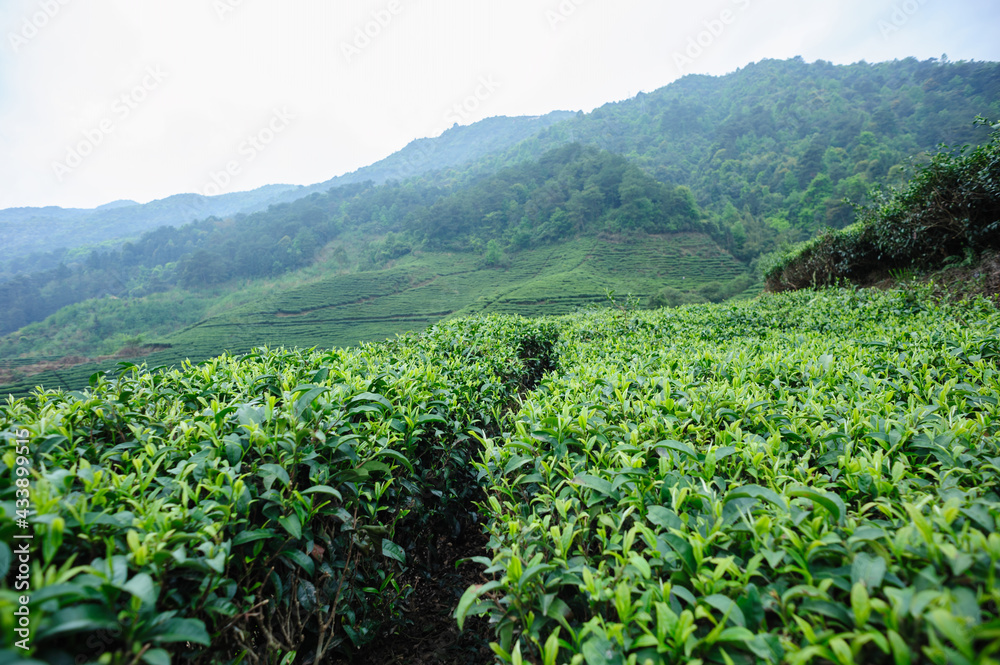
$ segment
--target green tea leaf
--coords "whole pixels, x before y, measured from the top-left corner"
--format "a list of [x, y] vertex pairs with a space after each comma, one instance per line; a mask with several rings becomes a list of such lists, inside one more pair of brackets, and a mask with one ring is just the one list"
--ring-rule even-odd
[[141, 661], [150, 665], [171, 665], [171, 658], [169, 652], [160, 648], [155, 648], [153, 649], [149, 649], [144, 652]]
[[153, 642], [162, 643], [191, 642], [205, 646], [210, 646], [211, 640], [203, 622], [197, 619], [188, 619], [174, 618], [166, 621], [156, 627], [149, 635], [148, 639]]
[[313, 560], [306, 554], [298, 550], [286, 550], [281, 553], [280, 557], [289, 560], [307, 572], [310, 577], [315, 574], [315, 566]]
[[587, 474], [577, 474], [572, 481], [575, 484], [587, 487], [607, 496], [611, 495], [614, 491], [611, 483], [604, 479]]
[[383, 538], [382, 541], [382, 554], [386, 557], [397, 561], [405, 566], [406, 560], [405, 552], [401, 546], [387, 539]]
[[733, 600], [726, 596], [719, 594], [713, 594], [703, 598], [703, 601], [719, 611], [737, 626], [742, 627], [746, 627], [746, 620], [742, 611], [738, 605]]
[[724, 502], [728, 502], [735, 499], [745, 498], [762, 499], [772, 504], [782, 508], [786, 507], [785, 502], [781, 496], [771, 489], [752, 484], [748, 484], [732, 489], [725, 497]]
[[789, 496], [806, 498], [820, 505], [830, 513], [839, 524], [843, 524], [846, 514], [846, 507], [840, 497], [833, 493], [820, 490], [804, 486], [794, 486], [787, 489], [786, 492]]
[[463, 594], [455, 610], [454, 615], [458, 623], [460, 630], [463, 630], [465, 618], [472, 608], [473, 604], [483, 595], [501, 586], [501, 581], [494, 580], [484, 584], [470, 586]]
[[125, 584], [122, 588], [138, 598], [143, 604], [151, 607], [155, 606], [158, 595], [158, 591], [152, 577], [146, 573], [138, 573]]
[[301, 492], [302, 495], [307, 495], [317, 493], [327, 494], [333, 496], [338, 500], [342, 501], [343, 499], [342, 494], [336, 489], [327, 485], [316, 485]]
[[887, 570], [886, 561], [880, 556], [875, 556], [862, 552], [856, 555], [851, 567], [851, 581], [853, 585], [862, 582], [868, 590], [876, 590], [881, 586]]
[[652, 505], [647, 510], [647, 519], [652, 523], [665, 529], [682, 529], [683, 523], [675, 512], [663, 506], [657, 505]]
[[665, 456], [668, 454], [664, 451], [670, 450], [682, 453], [692, 458], [697, 459], [697, 452], [688, 444], [673, 440], [668, 439], [657, 442], [654, 446], [654, 450], [661, 456]]
[[290, 487], [290, 479], [287, 471], [282, 466], [275, 464], [263, 464], [258, 469], [258, 474], [264, 481], [265, 488], [270, 489], [276, 479], [280, 481], [286, 487]]
[[236, 546], [259, 540], [273, 537], [276, 533], [271, 529], [256, 529], [258, 530], [239, 531], [232, 539], [233, 546]]
[[118, 627], [118, 620], [106, 607], [90, 604], [62, 608], [44, 619], [34, 636], [36, 640], [48, 640], [61, 635], [83, 632], [95, 633], [99, 631], [113, 629]]

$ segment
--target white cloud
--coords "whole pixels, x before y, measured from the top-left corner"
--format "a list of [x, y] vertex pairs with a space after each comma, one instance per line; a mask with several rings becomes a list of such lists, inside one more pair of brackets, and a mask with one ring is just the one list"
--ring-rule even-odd
[[[453, 106], [475, 94], [483, 76], [501, 84], [460, 115], [463, 124], [494, 115], [540, 114], [554, 109], [585, 110], [665, 85], [678, 76], [674, 55], [698, 38], [707, 43], [684, 71], [722, 74], [763, 58], [802, 57], [843, 63], [948, 54], [951, 59], [1000, 60], [1000, 43], [993, 35], [1000, 9], [986, 0], [945, 3], [941, 0], [806, 2], [787, 0], [717, 0], [696, 5], [665, 0], [316, 0], [7, 0], [0, 10], [0, 207], [23, 205], [92, 206], [123, 197], [143, 201], [202, 188], [211, 174], [231, 162], [246, 138], [266, 126], [276, 108], [291, 108], [297, 119], [233, 179], [232, 189], [247, 189], [273, 182], [309, 184], [364, 166], [397, 150], [413, 139], [441, 131], [454, 116]], [[114, 120], [113, 131], [60, 182], [52, 167], [107, 119]], [[150, 67], [163, 69], [167, 77], [122, 117], [115, 105], [142, 81]], [[878, 24], [901, 10], [906, 19], [887, 36]], [[719, 31], [724, 11], [730, 19]]]

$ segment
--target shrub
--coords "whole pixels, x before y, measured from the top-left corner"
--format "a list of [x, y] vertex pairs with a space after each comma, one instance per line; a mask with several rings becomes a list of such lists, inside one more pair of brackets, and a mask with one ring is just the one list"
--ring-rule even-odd
[[[989, 142], [971, 149], [967, 145], [954, 150], [944, 147], [919, 169], [903, 190], [891, 193], [873, 192], [873, 204], [858, 210], [858, 223], [839, 231], [829, 231], [801, 245], [764, 268], [768, 290], [775, 291], [831, 284], [844, 280], [860, 282], [875, 270], [887, 271], [901, 268], [936, 269], [953, 257], [1000, 248], [1000, 123], [993, 124]], [[976, 124], [988, 124], [986, 120], [978, 117]]]
[[[24, 662], [27, 657], [48, 662], [171, 662], [210, 663], [320, 662], [331, 654], [349, 654], [397, 621], [410, 590], [399, 581], [404, 570], [417, 565], [414, 552], [448, 533], [473, 496], [471, 457], [478, 444], [469, 431], [493, 432], [515, 396], [552, 367], [553, 327], [513, 317], [493, 316], [446, 324], [384, 344], [337, 351], [259, 350], [244, 356], [225, 355], [195, 366], [149, 372], [125, 362], [119, 375], [94, 375], [90, 390], [78, 393], [44, 392], [0, 406], [0, 430], [6, 438], [27, 431], [34, 513], [29, 518], [35, 541], [30, 600], [32, 638], [29, 651], [0, 651], [0, 662]], [[0, 570], [6, 579], [16, 514], [15, 458], [4, 453], [0, 467]], [[18, 596], [6, 581], [0, 589], [0, 627], [10, 648]]]

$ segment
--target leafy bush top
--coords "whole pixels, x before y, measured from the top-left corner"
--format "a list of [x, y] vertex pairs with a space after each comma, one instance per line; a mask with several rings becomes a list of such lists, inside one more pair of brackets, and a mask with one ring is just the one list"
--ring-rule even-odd
[[[859, 209], [858, 223], [838, 231], [829, 231], [763, 266], [769, 290], [775, 291], [866, 279], [873, 271], [903, 268], [932, 269], [942, 266], [948, 258], [1000, 248], [1000, 123], [995, 123], [988, 143], [971, 148], [967, 145], [957, 149], [942, 148], [921, 168], [902, 191], [888, 193], [879, 190], [872, 205]], [[979, 116], [975, 124], [991, 124]]]

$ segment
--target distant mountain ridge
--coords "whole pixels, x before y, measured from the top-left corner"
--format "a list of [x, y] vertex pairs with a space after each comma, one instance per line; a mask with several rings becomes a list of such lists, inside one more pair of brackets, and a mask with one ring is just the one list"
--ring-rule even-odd
[[[305, 186], [277, 184], [242, 192], [234, 192], [211, 197], [190, 193], [178, 194], [144, 204], [123, 200], [108, 203], [93, 209], [46, 207], [20, 207], [0, 210], [0, 246], [5, 247], [5, 256], [1, 258], [10, 272], [18, 272], [19, 259], [32, 254], [125, 240], [161, 226], [177, 226], [211, 217], [225, 217], [265, 210], [271, 205], [295, 201], [316, 192], [322, 193], [333, 187], [369, 181], [379, 184], [392, 180], [401, 180], [435, 170], [458, 166], [481, 158], [488, 153], [499, 151], [538, 133], [542, 129], [575, 115], [567, 111], [556, 111], [543, 116], [501, 117], [489, 118], [469, 126], [453, 126], [439, 137], [414, 140], [401, 150], [373, 164], [323, 182]], [[51, 256], [46, 263], [30, 265], [32, 270], [54, 268], [59, 259]], [[36, 232], [41, 228], [47, 230], [43, 235]]]
[[179, 194], [144, 204], [127, 201], [117, 201], [91, 209], [67, 209], [56, 207], [32, 208], [28, 207], [0, 210], [0, 243], [5, 249], [5, 259], [9, 267], [17, 268], [17, 259], [37, 253], [97, 244], [132, 237], [164, 225], [175, 226], [213, 216], [227, 216], [266, 205], [278, 195], [294, 187], [290, 185], [268, 185], [251, 191], [224, 194], [216, 197], [207, 197], [197, 194]]

